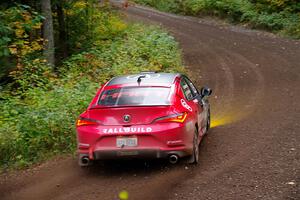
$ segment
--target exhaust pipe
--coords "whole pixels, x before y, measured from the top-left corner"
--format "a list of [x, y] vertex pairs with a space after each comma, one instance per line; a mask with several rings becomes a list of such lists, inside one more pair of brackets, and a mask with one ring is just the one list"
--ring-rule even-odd
[[176, 164], [177, 163], [179, 159], [177, 155], [173, 154], [174, 155], [170, 155], [169, 158], [169, 162], [172, 164]]
[[81, 167], [82, 166], [89, 166], [90, 165], [90, 161], [88, 157], [89, 156], [85, 156], [81, 158], [79, 163]]

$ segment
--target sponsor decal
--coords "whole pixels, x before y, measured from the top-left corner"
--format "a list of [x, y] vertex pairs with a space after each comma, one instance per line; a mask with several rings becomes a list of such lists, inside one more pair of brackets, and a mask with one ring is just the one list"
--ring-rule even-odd
[[106, 128], [102, 129], [102, 132], [106, 134], [119, 133], [148, 133], [152, 132], [152, 128], [150, 127], [122, 127], [118, 128]]
[[173, 141], [167, 141], [167, 145], [178, 145], [183, 143], [183, 141], [181, 140], [175, 140]]
[[185, 108], [192, 112], [192, 108], [188, 105], [184, 99], [181, 99], [181, 105]]

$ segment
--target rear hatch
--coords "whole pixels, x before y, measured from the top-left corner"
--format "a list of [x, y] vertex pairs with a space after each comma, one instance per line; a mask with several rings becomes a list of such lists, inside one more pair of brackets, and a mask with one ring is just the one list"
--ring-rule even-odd
[[126, 87], [116, 88], [104, 90], [100, 96], [96, 106], [88, 110], [88, 118], [98, 120], [104, 125], [129, 125], [148, 124], [152, 122], [157, 118], [169, 115], [171, 113], [172, 113], [170, 104], [171, 94], [171, 87], [146, 87], [136, 86], [134, 87]]

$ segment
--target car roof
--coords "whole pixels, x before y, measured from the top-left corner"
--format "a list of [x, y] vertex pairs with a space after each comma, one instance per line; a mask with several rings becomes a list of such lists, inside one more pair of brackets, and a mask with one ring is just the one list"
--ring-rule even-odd
[[138, 80], [140, 77], [140, 85], [150, 85], [160, 86], [158, 85], [165, 86], [169, 86], [173, 84], [176, 77], [180, 76], [180, 74], [176, 73], [162, 73], [146, 72], [142, 72], [144, 73], [128, 75], [123, 76], [119, 76], [112, 79], [108, 82], [106, 86], [121, 85], [139, 85]]

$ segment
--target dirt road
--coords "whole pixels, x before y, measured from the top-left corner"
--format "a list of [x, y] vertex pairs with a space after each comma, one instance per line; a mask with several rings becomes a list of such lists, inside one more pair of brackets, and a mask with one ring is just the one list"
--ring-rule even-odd
[[145, 162], [141, 161], [119, 162], [109, 162], [101, 163], [91, 168], [83, 170], [78, 167], [75, 159], [68, 157], [59, 158], [29, 170], [0, 176], [0, 198], [5, 200], [12, 199], [73, 199], [117, 199], [118, 192], [124, 189], [129, 192], [129, 199], [300, 199], [300, 158], [299, 153], [300, 145], [300, 41], [295, 41], [278, 38], [266, 33], [245, 30], [239, 27], [232, 27], [207, 20], [169, 15], [143, 8], [131, 7], [125, 13], [130, 19], [153, 23], [159, 23], [174, 35], [183, 50], [185, 63], [192, 75], [198, 86], [209, 85], [214, 91], [211, 101], [212, 107], [213, 127], [201, 145], [200, 162], [199, 166], [190, 166], [183, 163], [173, 166], [161, 161]]

